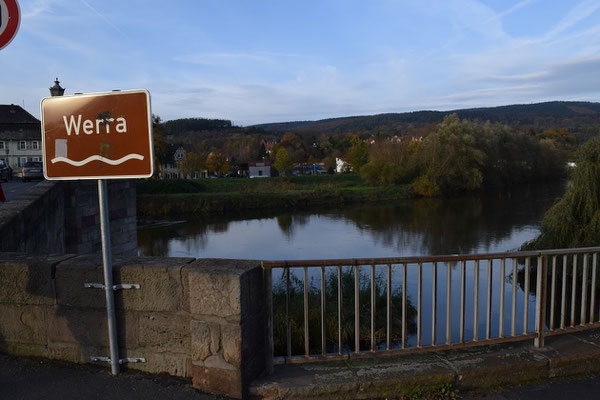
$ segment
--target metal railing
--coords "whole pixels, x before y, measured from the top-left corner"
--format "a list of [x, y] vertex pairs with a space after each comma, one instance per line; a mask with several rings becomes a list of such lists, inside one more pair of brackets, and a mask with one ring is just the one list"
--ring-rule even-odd
[[[267, 370], [272, 369], [272, 364], [367, 357], [491, 344], [534, 338], [536, 347], [542, 347], [546, 336], [599, 327], [600, 316], [596, 310], [596, 284], [599, 247], [588, 248], [466, 255], [389, 258], [263, 262], [268, 314], [268, 343]], [[278, 281], [274, 286], [274, 273]]]

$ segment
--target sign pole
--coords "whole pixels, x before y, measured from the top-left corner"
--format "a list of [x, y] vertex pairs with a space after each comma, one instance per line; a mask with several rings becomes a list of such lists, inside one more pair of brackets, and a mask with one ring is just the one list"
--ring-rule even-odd
[[110, 235], [110, 227], [108, 211], [107, 186], [107, 181], [104, 179], [99, 179], [98, 184], [99, 204], [101, 228], [102, 249], [105, 286], [105, 291], [107, 310], [108, 329], [110, 350], [111, 373], [118, 376], [120, 367], [118, 345], [116, 327], [116, 321], [114, 299], [113, 277], [112, 270], [112, 257]]

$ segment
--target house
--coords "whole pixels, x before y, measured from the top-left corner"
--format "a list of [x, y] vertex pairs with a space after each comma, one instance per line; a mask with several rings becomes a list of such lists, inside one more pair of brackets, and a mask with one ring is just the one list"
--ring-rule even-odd
[[336, 158], [336, 171], [337, 173], [341, 173], [352, 172], [352, 168], [350, 164], [347, 162], [339, 158]]
[[0, 159], [4, 160], [15, 172], [22, 167], [29, 161], [42, 161], [41, 136], [41, 126], [40, 121], [21, 107], [20, 106], [11, 104], [12, 105], [0, 105]]
[[249, 167], [249, 177], [252, 178], [267, 177], [271, 177], [271, 165], [269, 161], [263, 161], [265, 162], [250, 163], [248, 169]]
[[271, 141], [267, 141], [263, 138], [261, 141], [261, 146], [263, 146], [265, 150], [265, 155], [269, 156], [273, 153], [272, 152], [274, 145], [275, 147], [276, 141], [272, 140]]
[[177, 145], [173, 144], [169, 144], [166, 156], [164, 162], [159, 164], [159, 175], [158, 173], [160, 179], [179, 179], [184, 177], [181, 168], [183, 163], [186, 159], [186, 155], [187, 153], [182, 144]]

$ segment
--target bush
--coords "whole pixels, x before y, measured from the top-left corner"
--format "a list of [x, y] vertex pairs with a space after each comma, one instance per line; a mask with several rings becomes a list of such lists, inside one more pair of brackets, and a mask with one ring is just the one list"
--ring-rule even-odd
[[433, 179], [427, 175], [422, 175], [417, 178], [413, 183], [413, 192], [421, 196], [430, 197], [438, 196], [442, 193], [439, 187]]
[[384, 161], [374, 160], [363, 166], [360, 173], [361, 177], [368, 183], [374, 185], [392, 185], [404, 182], [408, 179], [406, 169], [401, 166], [390, 161]]

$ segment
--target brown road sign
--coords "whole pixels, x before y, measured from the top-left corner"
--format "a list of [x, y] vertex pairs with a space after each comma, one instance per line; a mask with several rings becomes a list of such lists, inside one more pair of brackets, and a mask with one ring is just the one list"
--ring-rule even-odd
[[44, 98], [41, 103], [43, 164], [45, 177], [50, 180], [144, 178], [153, 176], [153, 159], [152, 130], [149, 92], [142, 90], [131, 90]]

